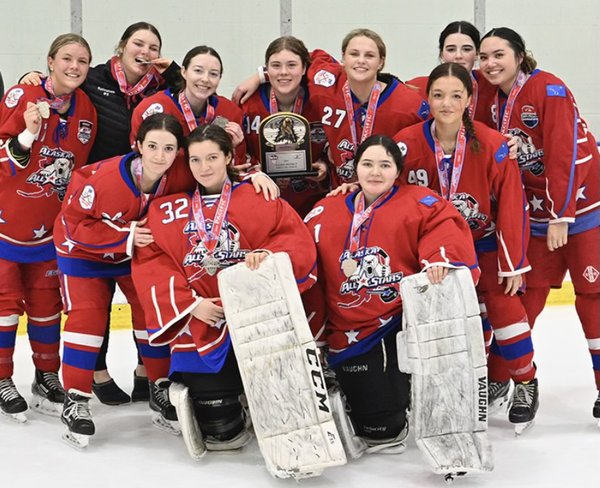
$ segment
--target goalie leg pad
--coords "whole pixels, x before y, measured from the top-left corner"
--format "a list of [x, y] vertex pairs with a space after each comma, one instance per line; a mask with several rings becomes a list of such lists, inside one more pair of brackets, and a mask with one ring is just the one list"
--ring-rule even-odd
[[332, 415], [318, 352], [308, 325], [289, 258], [284, 252], [268, 256], [257, 270], [251, 270], [242, 263], [221, 271], [218, 276], [220, 293], [230, 334], [239, 366], [256, 436], [268, 470], [275, 477], [293, 477], [297, 479], [320, 474], [325, 467], [344, 464], [346, 459]]
[[181, 431], [187, 451], [194, 460], [198, 460], [204, 456], [207, 450], [200, 429], [196, 420], [190, 397], [188, 388], [184, 385], [176, 382], [172, 382], [169, 388], [169, 400], [176, 410]]
[[412, 399], [413, 427], [417, 444], [436, 473], [479, 471], [491, 471], [493, 467], [493, 455], [487, 436], [487, 381], [485, 351], [477, 298], [469, 271], [465, 269], [451, 271], [441, 284], [432, 286], [424, 273], [407, 277], [400, 283], [404, 309], [403, 318], [409, 367], [412, 373]]

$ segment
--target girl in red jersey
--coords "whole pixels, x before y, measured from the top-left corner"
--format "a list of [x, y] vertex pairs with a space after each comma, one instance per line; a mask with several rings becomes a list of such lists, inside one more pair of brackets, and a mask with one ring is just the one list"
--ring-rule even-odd
[[[526, 256], [529, 229], [526, 207], [518, 166], [508, 155], [508, 146], [504, 137], [481, 122], [473, 122], [469, 116], [473, 85], [468, 71], [456, 63], [444, 63], [434, 69], [428, 79], [427, 88], [433, 119], [400, 131], [394, 138], [405, 153], [405, 164], [402, 181], [429, 187], [454, 204], [471, 228], [479, 263], [482, 273], [477, 289], [480, 300], [485, 306], [492, 325], [500, 354], [505, 358], [509, 374], [516, 386], [508, 419], [521, 430], [533, 420], [538, 407], [537, 383], [533, 361], [533, 344], [525, 310], [517, 293], [523, 283], [523, 276], [530, 268]], [[525, 387], [530, 393], [531, 404], [521, 403], [521, 391]]]
[[[429, 115], [428, 103], [393, 75], [382, 73], [387, 51], [385, 43], [377, 33], [369, 29], [354, 29], [342, 41], [342, 65], [323, 50], [316, 50], [311, 53], [311, 63], [307, 75], [311, 103], [318, 108], [328, 144], [327, 156], [331, 163], [330, 170], [331, 183], [334, 188], [343, 183], [355, 181], [354, 164], [354, 155], [358, 145], [373, 133], [384, 134], [390, 137], [403, 128], [425, 120]], [[239, 86], [234, 94], [235, 99], [253, 92], [259, 84], [256, 75]]]
[[[129, 137], [132, 113], [135, 107], [145, 98], [177, 82], [179, 74], [179, 66], [171, 60], [161, 57], [162, 39], [159, 30], [153, 25], [144, 21], [131, 24], [125, 30], [120, 38], [114, 55], [108, 61], [90, 68], [88, 75], [81, 88], [90, 98], [98, 114], [98, 132], [86, 163], [92, 163], [129, 152], [131, 148]], [[101, 402], [110, 405], [116, 405], [136, 401], [147, 401], [149, 397], [149, 387], [144, 367], [138, 352], [138, 364], [134, 372], [134, 386], [131, 397], [117, 385], [108, 372], [106, 362], [110, 328], [106, 327], [106, 336], [99, 354], [94, 377], [93, 391]], [[41, 74], [34, 72], [23, 78], [23, 83], [39, 85], [41, 81]]]
[[365, 439], [371, 452], [399, 453], [403, 451], [408, 430], [406, 415], [409, 399], [409, 376], [400, 372], [397, 365], [396, 334], [401, 328], [402, 306], [399, 288], [403, 276], [426, 270], [432, 284], [441, 282], [451, 267], [468, 266], [476, 282], [479, 272], [468, 226], [450, 204], [428, 189], [410, 185], [396, 185], [396, 180], [402, 171], [403, 159], [399, 148], [391, 138], [373, 134], [358, 147], [356, 171], [362, 190], [321, 200], [307, 216], [305, 221], [317, 245], [319, 271], [317, 285], [307, 292], [305, 303], [308, 315], [314, 314], [311, 325], [316, 340], [328, 345], [328, 363], [333, 368], [350, 408], [349, 414], [358, 435]]
[[[512, 29], [503, 27], [490, 30], [482, 40], [480, 55], [481, 71], [488, 81], [499, 88], [491, 109], [492, 118], [490, 122], [502, 132], [518, 139], [519, 152], [517, 158], [521, 170], [527, 198], [530, 205], [531, 238], [527, 255], [533, 269], [527, 278], [527, 292], [522, 299], [532, 326], [543, 308], [550, 289], [560, 287], [568, 269], [575, 289], [575, 306], [587, 340], [595, 376], [596, 386], [600, 391], [600, 197], [600, 159], [594, 138], [580, 114], [573, 95], [562, 80], [550, 73], [536, 69], [536, 62], [526, 50], [522, 37]], [[600, 394], [593, 407], [593, 416], [600, 419]]]
[[135, 255], [132, 268], [135, 285], [146, 315], [150, 344], [171, 346], [171, 379], [188, 387], [195, 415], [208, 450], [237, 450], [251, 440], [239, 396], [242, 392], [242, 384], [219, 296], [217, 276], [222, 269], [244, 261], [252, 270], [257, 268], [269, 252], [285, 251], [290, 256], [300, 293], [313, 285], [316, 254], [311, 237], [296, 212], [282, 199], [265, 201], [247, 182], [237, 183], [233, 167], [233, 148], [230, 137], [223, 129], [213, 124], [195, 129], [187, 139], [187, 155], [197, 186], [194, 191], [163, 197], [149, 206], [148, 223], [155, 241]]
[[318, 200], [324, 196], [328, 189], [327, 174], [327, 166], [322, 153], [326, 139], [320, 120], [320, 114], [316, 109], [310, 99], [305, 75], [310, 62], [310, 55], [302, 41], [290, 36], [277, 38], [270, 43], [265, 54], [265, 64], [269, 82], [261, 85], [251, 97], [241, 105], [244, 115], [244, 132], [248, 153], [252, 159], [252, 164], [260, 164], [259, 129], [262, 120], [277, 112], [294, 112], [306, 118], [310, 125], [312, 145], [312, 168], [320, 173], [316, 177], [300, 178], [280, 178], [275, 180], [281, 190], [281, 194], [303, 218]]
[[0, 411], [24, 421], [27, 403], [16, 389], [12, 380], [14, 347], [19, 316], [26, 312], [28, 319], [27, 327], [36, 370], [32, 390], [34, 396], [32, 407], [57, 416], [64, 399], [64, 391], [58, 379], [61, 301], [52, 236], [53, 226], [73, 171], [85, 164], [96, 135], [96, 112], [90, 100], [80, 88], [87, 75], [91, 59], [91, 51], [86, 40], [76, 34], [63, 34], [53, 41], [48, 54], [49, 75], [40, 86], [17, 85], [8, 90], [0, 107], [0, 138], [3, 142], [0, 148], [0, 256]]
[[114, 283], [118, 284], [131, 306], [136, 341], [150, 380], [150, 407], [159, 413], [154, 423], [169, 429], [169, 422], [176, 420], [175, 412], [168, 399], [169, 348], [153, 348], [148, 345], [144, 316], [135, 292], [130, 274], [130, 261], [135, 252], [153, 242], [152, 232], [145, 225], [145, 214], [151, 200], [164, 194], [170, 170], [183, 141], [183, 133], [178, 120], [168, 114], [158, 114], [145, 120], [139, 129], [136, 151], [86, 166], [77, 173], [65, 204], [57, 220], [54, 235], [65, 311], [68, 316], [64, 333], [63, 379], [67, 395], [61, 418], [68, 428], [65, 439], [78, 447], [85, 447], [95, 430], [89, 409], [96, 358], [103, 340]]

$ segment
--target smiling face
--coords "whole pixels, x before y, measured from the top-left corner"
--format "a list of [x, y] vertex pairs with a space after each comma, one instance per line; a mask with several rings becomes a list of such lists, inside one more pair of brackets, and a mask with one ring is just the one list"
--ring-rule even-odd
[[518, 75], [523, 56], [517, 56], [515, 52], [508, 41], [499, 37], [494, 36], [483, 39], [480, 50], [480, 69], [487, 80], [494, 85], [498, 85], [504, 93], [509, 93], [512, 86]]
[[189, 62], [187, 67], [182, 67], [181, 74], [185, 81], [185, 94], [192, 105], [205, 102], [207, 98], [215, 93], [218, 87], [221, 77], [222, 66], [218, 58], [208, 53], [195, 55]]
[[48, 67], [50, 71], [54, 89], [55, 95], [63, 95], [71, 93], [83, 83], [88, 73], [90, 61], [90, 55], [88, 50], [80, 44], [76, 43], [71, 43], [63, 46], [59, 49], [53, 57], [48, 57]]
[[384, 64], [384, 59], [380, 54], [376, 42], [369, 38], [364, 36], [356, 36], [350, 40], [343, 54], [343, 64], [349, 81], [358, 83], [369, 82], [375, 82], [377, 74]]
[[477, 53], [475, 45], [472, 39], [468, 35], [460, 33], [455, 33], [447, 36], [444, 42], [443, 48], [440, 54], [440, 58], [442, 62], [453, 62], [461, 65], [466, 68], [469, 72], [473, 69], [477, 56]]
[[232, 161], [232, 154], [225, 154], [216, 142], [209, 140], [204, 141], [191, 143], [188, 148], [188, 159], [191, 171], [195, 179], [205, 190], [207, 194], [217, 194], [221, 192], [224, 183], [227, 177], [227, 167]]
[[461, 80], [454, 76], [444, 76], [435, 80], [431, 85], [428, 96], [431, 112], [437, 124], [442, 124], [460, 126], [464, 112], [469, 105], [471, 99], [466, 88]]
[[356, 169], [357, 176], [366, 200], [367, 204], [371, 204], [375, 199], [390, 189], [399, 175], [399, 171], [393, 158], [382, 145], [374, 145], [367, 148], [362, 154], [357, 164]]
[[172, 165], [176, 157], [178, 149], [177, 139], [174, 134], [166, 130], [157, 130], [148, 131], [142, 142], [137, 141], [138, 151], [142, 157], [143, 178], [155, 183]]
[[295, 96], [298, 92], [302, 78], [306, 71], [306, 67], [303, 64], [300, 56], [286, 49], [284, 49], [276, 53], [272, 54], [269, 58], [267, 65], [267, 71], [270, 83], [274, 90], [277, 98], [291, 95]]
[[147, 62], [157, 59], [160, 55], [160, 39], [150, 30], [143, 29], [137, 31], [132, 34], [122, 47], [120, 57], [127, 79], [130, 84], [134, 84], [146, 74], [150, 69], [152, 65]]

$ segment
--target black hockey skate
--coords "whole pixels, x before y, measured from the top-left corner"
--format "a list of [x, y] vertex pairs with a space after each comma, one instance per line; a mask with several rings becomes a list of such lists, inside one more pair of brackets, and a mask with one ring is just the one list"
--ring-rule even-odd
[[489, 381], [488, 388], [488, 414], [490, 415], [503, 409], [506, 410], [505, 407], [509, 402], [510, 388], [510, 381], [504, 382]]
[[5, 378], [0, 380], [0, 413], [1, 413], [10, 417], [18, 422], [23, 423], [27, 420], [24, 412], [29, 408], [25, 400], [19, 393], [14, 384], [12, 378]]
[[93, 422], [89, 406], [90, 397], [76, 393], [71, 390], [66, 396], [61, 416], [61, 420], [67, 427], [67, 431], [63, 434], [63, 438], [68, 444], [77, 449], [82, 449], [88, 446], [90, 436], [94, 435], [95, 431], [95, 426]]
[[538, 395], [538, 383], [537, 378], [527, 382], [519, 382], [515, 383], [515, 387], [509, 411], [509, 421], [515, 425], [515, 434], [518, 436], [533, 426], [535, 416], [539, 406]]
[[169, 400], [169, 392], [170, 381], [166, 379], [160, 379], [155, 382], [149, 381], [150, 396], [149, 401], [150, 408], [158, 413], [152, 418], [153, 423], [156, 427], [173, 435], [180, 435], [181, 431], [177, 421], [178, 420], [176, 410]]
[[61, 413], [65, 399], [65, 392], [59, 380], [57, 372], [43, 372], [36, 369], [35, 376], [31, 389], [33, 395], [32, 399], [31, 408], [43, 414], [59, 417]]
[[599, 428], [600, 426], [600, 391], [596, 400], [593, 407], [593, 417], [597, 419], [599, 419], [598, 426]]

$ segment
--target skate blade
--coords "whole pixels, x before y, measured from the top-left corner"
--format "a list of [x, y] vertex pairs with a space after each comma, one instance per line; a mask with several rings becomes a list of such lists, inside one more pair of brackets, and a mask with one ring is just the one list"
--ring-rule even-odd
[[44, 415], [55, 417], [60, 417], [63, 407], [63, 403], [58, 403], [49, 401], [48, 399], [35, 394], [34, 394], [31, 401], [30, 408], [35, 411]]
[[27, 422], [27, 418], [25, 414], [25, 412], [13, 413], [7, 413], [0, 409], [0, 413], [5, 416], [14, 421], [20, 424], [23, 424]]
[[62, 439], [71, 447], [77, 450], [81, 451], [87, 448], [89, 444], [89, 441], [91, 436], [87, 435], [80, 434], [74, 433], [67, 429], [65, 433], [63, 434]]
[[153, 425], [159, 429], [172, 435], [177, 436], [181, 435], [181, 430], [177, 421], [170, 421], [165, 419], [161, 414], [157, 413], [152, 416], [152, 421]]
[[535, 422], [536, 421], [532, 420], [528, 422], [518, 423], [514, 424], [515, 436], [518, 437], [520, 436], [532, 428]]

